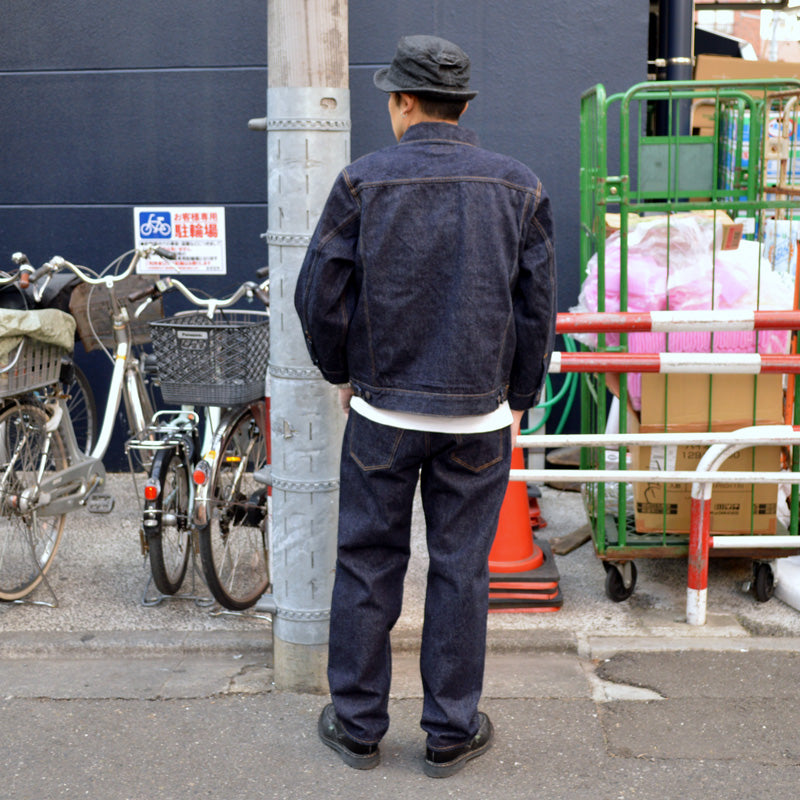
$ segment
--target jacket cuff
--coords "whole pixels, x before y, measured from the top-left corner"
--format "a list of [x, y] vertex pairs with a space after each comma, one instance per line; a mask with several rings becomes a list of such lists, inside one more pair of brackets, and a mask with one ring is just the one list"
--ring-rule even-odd
[[328, 382], [337, 386], [345, 385], [349, 385], [349, 377], [347, 372], [341, 371], [320, 370], [324, 379]]
[[535, 405], [538, 399], [538, 393], [532, 394], [519, 394], [509, 391], [507, 397], [510, 409], [516, 411], [524, 411], [529, 409]]

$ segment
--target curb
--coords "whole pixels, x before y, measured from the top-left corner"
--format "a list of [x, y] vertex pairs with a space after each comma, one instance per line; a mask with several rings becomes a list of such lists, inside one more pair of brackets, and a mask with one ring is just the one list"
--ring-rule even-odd
[[[207, 657], [219, 655], [245, 655], [271, 663], [273, 650], [271, 631], [188, 631], [179, 633], [159, 630], [138, 631], [0, 632], [0, 659], [51, 658], [99, 658], [103, 657], [140, 658], [167, 656]], [[621, 652], [669, 652], [694, 650], [724, 652], [765, 651], [800, 652], [800, 637], [698, 636], [588, 636], [556, 631], [490, 631], [487, 637], [487, 654], [492, 655], [509, 655], [564, 654], [591, 660], [609, 658]], [[420, 636], [412, 632], [396, 632], [391, 639], [395, 653], [418, 653]]]
[[45, 658], [51, 657], [94, 658], [111, 656], [133, 658], [156, 656], [205, 656], [230, 654], [266, 657], [271, 661], [272, 647], [271, 631], [263, 632], [204, 631], [175, 632], [156, 630], [144, 631], [10, 632], [0, 633], [0, 659]]

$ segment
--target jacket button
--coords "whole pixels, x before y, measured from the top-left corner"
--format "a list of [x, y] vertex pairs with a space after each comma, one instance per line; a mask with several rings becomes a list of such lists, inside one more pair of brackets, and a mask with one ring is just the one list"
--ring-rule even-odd
[[367, 401], [371, 400], [371, 394], [369, 391], [365, 391], [364, 394], [364, 399]]

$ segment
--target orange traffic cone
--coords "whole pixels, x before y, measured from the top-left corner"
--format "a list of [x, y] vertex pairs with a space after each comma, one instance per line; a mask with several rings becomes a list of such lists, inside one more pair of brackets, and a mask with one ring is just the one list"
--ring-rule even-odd
[[[531, 515], [526, 484], [520, 481], [510, 481], [502, 504], [496, 536], [489, 555], [489, 564], [490, 572], [495, 573], [523, 572], [536, 569], [544, 562], [543, 551], [534, 543], [531, 522]], [[521, 448], [514, 448], [511, 461], [511, 469], [524, 469], [523, 454]]]
[[546, 527], [547, 523], [541, 515], [541, 511], [539, 507], [537, 497], [529, 497], [530, 516], [531, 526], [534, 530]]
[[[497, 532], [489, 557], [490, 584], [489, 589], [490, 612], [521, 612], [556, 611], [564, 604], [558, 584], [559, 576], [550, 548], [545, 540], [539, 545], [533, 537], [533, 526], [543, 527], [543, 520], [535, 519], [525, 483], [518, 481], [510, 481], [502, 504]], [[521, 449], [515, 448], [512, 453], [511, 469], [524, 469], [524, 461]]]

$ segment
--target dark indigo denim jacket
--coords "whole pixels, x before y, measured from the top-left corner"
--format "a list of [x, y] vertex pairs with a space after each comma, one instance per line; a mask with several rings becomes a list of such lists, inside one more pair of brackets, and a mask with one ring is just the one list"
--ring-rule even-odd
[[396, 145], [360, 158], [340, 173], [327, 200], [298, 277], [295, 300], [311, 358], [328, 381], [338, 384], [350, 382], [356, 394], [378, 408], [451, 416], [489, 413], [507, 398], [512, 409], [526, 409], [535, 404], [545, 377], [554, 338], [556, 282], [552, 214], [548, 196], [534, 173], [514, 159], [481, 149], [473, 132], [445, 122], [414, 124]]

